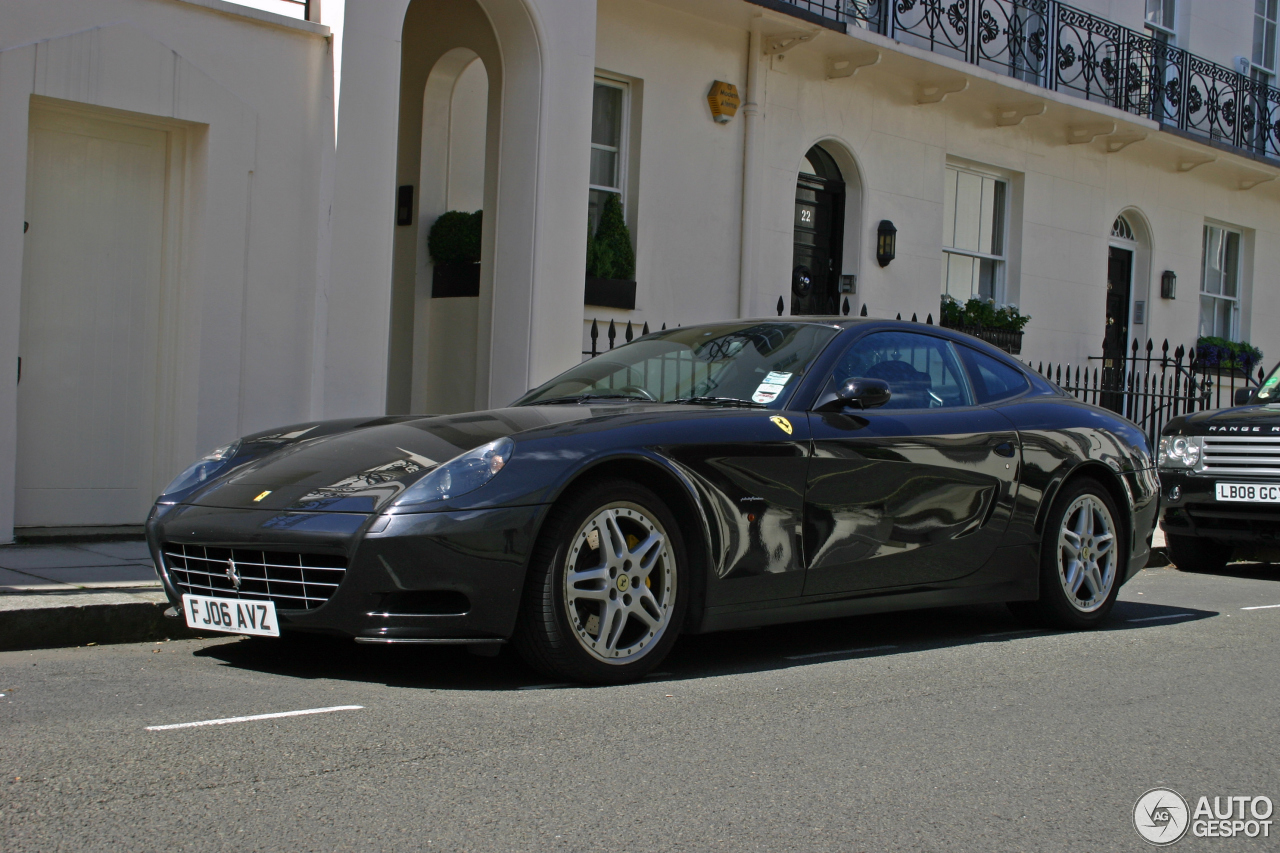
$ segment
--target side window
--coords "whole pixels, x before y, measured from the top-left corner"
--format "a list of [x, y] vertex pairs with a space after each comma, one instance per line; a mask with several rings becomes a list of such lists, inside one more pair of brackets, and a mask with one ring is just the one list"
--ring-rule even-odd
[[948, 341], [928, 335], [895, 331], [873, 333], [854, 342], [841, 358], [831, 378], [828, 390], [832, 392], [847, 379], [857, 377], [877, 378], [888, 382], [892, 396], [884, 409], [924, 409], [973, 405], [971, 393], [953, 347]]
[[977, 401], [981, 404], [991, 403], [1018, 395], [1030, 387], [1027, 379], [1020, 371], [993, 358], [970, 348], [961, 346], [962, 354], [969, 371]]

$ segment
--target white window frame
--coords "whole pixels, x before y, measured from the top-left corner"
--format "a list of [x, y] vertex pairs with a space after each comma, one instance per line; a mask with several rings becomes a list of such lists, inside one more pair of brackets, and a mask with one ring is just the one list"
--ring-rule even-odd
[[[1177, 0], [1154, 0], [1161, 7], [1161, 20], [1157, 22], [1152, 19], [1151, 5], [1153, 0], [1146, 0], [1144, 11], [1144, 26], [1158, 36], [1163, 35], [1166, 42], [1173, 43], [1176, 38], [1176, 31], [1175, 27], [1177, 12]], [[1165, 3], [1168, 4], [1169, 15], [1173, 20], [1163, 20]]]
[[617, 186], [613, 187], [589, 183], [589, 190], [618, 193], [624, 212], [627, 208], [627, 179], [630, 133], [631, 90], [630, 83], [597, 73], [594, 78], [593, 87], [600, 85], [621, 90], [622, 96], [620, 107], [620, 124], [618, 137], [619, 145], [615, 147], [591, 142], [591, 149], [609, 151], [617, 154]]
[[[1273, 26], [1275, 33], [1271, 46], [1273, 57], [1273, 67], [1268, 67], [1259, 61], [1259, 57], [1251, 55], [1251, 67], [1254, 72], [1254, 79], [1263, 78], [1263, 82], [1270, 84], [1277, 71], [1274, 64], [1280, 64], [1280, 37], [1280, 8], [1277, 9], [1277, 19], [1272, 19], [1258, 14], [1255, 6], [1254, 17], [1254, 35], [1256, 39], [1259, 25], [1265, 27], [1268, 22]], [[1266, 45], [1263, 44], [1263, 54], [1265, 58]]]
[[[1235, 227], [1211, 221], [1205, 221], [1202, 232], [1202, 253], [1201, 276], [1198, 296], [1201, 301], [1205, 298], [1230, 302], [1232, 306], [1229, 334], [1221, 336], [1236, 342], [1241, 339], [1241, 316], [1245, 293], [1244, 258], [1245, 242], [1243, 230]], [[1238, 251], [1235, 266], [1236, 271], [1235, 296], [1231, 297], [1219, 294], [1207, 293], [1205, 289], [1209, 260], [1208, 255], [1209, 229], [1214, 229], [1225, 234], [1236, 234]], [[1198, 303], [1197, 320], [1198, 331], [1203, 334], [1199, 327], [1202, 308]], [[1224, 239], [1219, 243], [1225, 249], [1228, 240]], [[1216, 330], [1210, 330], [1208, 334], [1213, 335]]]
[[942, 249], [945, 263], [945, 256], [953, 254], [983, 260], [992, 260], [995, 264], [992, 298], [998, 303], [1004, 303], [1006, 296], [1007, 268], [1009, 257], [1010, 213], [1012, 184], [1008, 177], [995, 171], [990, 171], [954, 162], [948, 161], [945, 167], [947, 171], [953, 170], [997, 181], [1003, 185], [1003, 208], [1001, 218], [1000, 244], [1003, 254], [989, 254], [945, 245], [945, 237]]

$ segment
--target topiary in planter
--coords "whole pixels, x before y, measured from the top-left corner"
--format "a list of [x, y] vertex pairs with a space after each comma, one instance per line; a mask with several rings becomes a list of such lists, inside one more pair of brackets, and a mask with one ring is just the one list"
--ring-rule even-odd
[[450, 211], [443, 214], [434, 222], [427, 237], [427, 247], [433, 263], [437, 265], [467, 263], [476, 263], [480, 261], [481, 232], [482, 228], [482, 210], [471, 213], [456, 211]]
[[586, 272], [587, 276], [602, 279], [635, 280], [635, 257], [630, 235], [624, 219], [619, 194], [607, 193], [596, 234], [588, 240]]

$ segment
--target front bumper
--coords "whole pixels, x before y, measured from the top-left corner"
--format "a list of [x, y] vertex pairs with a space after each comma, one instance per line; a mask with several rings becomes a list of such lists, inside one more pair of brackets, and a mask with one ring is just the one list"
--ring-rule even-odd
[[1278, 485], [1277, 478], [1239, 475], [1208, 475], [1177, 471], [1161, 470], [1162, 507], [1161, 528], [1169, 535], [1208, 538], [1228, 543], [1272, 545], [1280, 544], [1280, 504], [1252, 503], [1217, 501], [1215, 492], [1217, 481], [1266, 485]]
[[147, 523], [147, 540], [170, 601], [180, 604], [182, 594], [165, 562], [162, 546], [166, 544], [345, 556], [347, 569], [339, 585], [327, 602], [308, 610], [277, 609], [280, 626], [287, 631], [324, 632], [369, 641], [504, 639], [512, 634], [536, 532], [546, 509], [543, 505], [391, 516], [384, 529], [371, 533], [385, 518], [345, 513], [289, 513], [282, 524], [282, 513], [268, 510], [237, 510], [184, 505], [153, 514]]

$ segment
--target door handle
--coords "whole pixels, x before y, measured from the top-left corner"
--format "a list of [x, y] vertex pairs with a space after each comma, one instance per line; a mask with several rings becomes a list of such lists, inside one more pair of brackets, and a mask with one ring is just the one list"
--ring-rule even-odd
[[1008, 441], [1005, 441], [995, 446], [994, 451], [997, 455], [1007, 458], [1012, 458], [1015, 454], [1015, 449], [1013, 443]]

